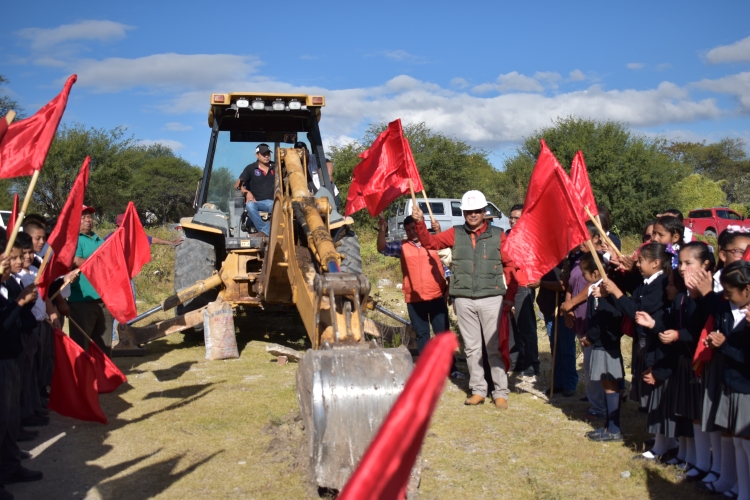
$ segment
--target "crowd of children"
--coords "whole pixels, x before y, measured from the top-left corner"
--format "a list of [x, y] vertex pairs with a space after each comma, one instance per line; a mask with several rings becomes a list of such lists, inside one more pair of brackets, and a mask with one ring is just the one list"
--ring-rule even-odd
[[[47, 403], [53, 372], [54, 358], [53, 327], [60, 327], [60, 314], [57, 306], [50, 301], [39, 296], [35, 280], [44, 255], [47, 230], [46, 221], [38, 216], [29, 215], [24, 220], [24, 231], [18, 234], [7, 256], [0, 259], [2, 274], [0, 281], [0, 500], [12, 499], [13, 495], [4, 489], [3, 485], [20, 482], [36, 481], [42, 479], [42, 472], [30, 470], [22, 466], [21, 461], [31, 457], [30, 453], [21, 449], [18, 444], [34, 440], [39, 433], [29, 428], [47, 425], [49, 421]], [[7, 244], [5, 230], [0, 235], [0, 247], [5, 248]]]
[[714, 249], [685, 232], [680, 211], [670, 210], [647, 224], [643, 233], [643, 243], [632, 256], [621, 256], [608, 246], [614, 244], [592, 224], [588, 229], [592, 239], [574, 251], [564, 265], [563, 282], [567, 281], [567, 295], [562, 310], [566, 323], [577, 333], [584, 351], [584, 373], [591, 418], [606, 418], [605, 426], [587, 434], [593, 441], [622, 441], [620, 406], [625, 399], [625, 376], [621, 344], [622, 335], [632, 336], [631, 388], [630, 397], [647, 416], [647, 431], [655, 436], [650, 449], [634, 458], [677, 466], [685, 470], [686, 481], [693, 482], [699, 491], [744, 500], [750, 500], [750, 264], [742, 258], [749, 254], [750, 234], [729, 229], [719, 235], [715, 259]]

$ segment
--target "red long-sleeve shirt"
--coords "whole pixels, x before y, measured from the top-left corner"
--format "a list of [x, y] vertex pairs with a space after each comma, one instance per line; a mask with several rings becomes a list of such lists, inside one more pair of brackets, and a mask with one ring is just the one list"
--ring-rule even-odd
[[[500, 234], [500, 243], [501, 257], [507, 288], [505, 299], [508, 301], [513, 299], [519, 286], [528, 286], [528, 279], [524, 271], [517, 267], [507, 253], [501, 250], [506, 238], [505, 232]], [[416, 222], [416, 230], [420, 241], [423, 246], [428, 249], [439, 250], [446, 248], [452, 248], [455, 243], [455, 228], [453, 227], [434, 235], [428, 231], [424, 221]], [[480, 235], [488, 229], [489, 225], [486, 220], [483, 225], [479, 228], [471, 233], [472, 243], [476, 245], [476, 237]]]

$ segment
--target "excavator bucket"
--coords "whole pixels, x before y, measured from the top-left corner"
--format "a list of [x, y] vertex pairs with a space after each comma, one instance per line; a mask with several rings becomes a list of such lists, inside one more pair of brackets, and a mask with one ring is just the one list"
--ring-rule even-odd
[[327, 346], [317, 350], [308, 350], [299, 363], [297, 374], [297, 393], [309, 446], [311, 469], [318, 487], [340, 490], [354, 471], [360, 460], [398, 396], [402, 391], [413, 367], [412, 357], [406, 347], [392, 348], [380, 348], [374, 342]]

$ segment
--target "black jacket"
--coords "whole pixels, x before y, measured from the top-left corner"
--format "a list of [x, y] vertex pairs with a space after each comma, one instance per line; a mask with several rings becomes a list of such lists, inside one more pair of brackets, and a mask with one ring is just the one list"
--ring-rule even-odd
[[591, 294], [588, 298], [586, 316], [587, 324], [586, 337], [594, 349], [602, 349], [608, 352], [612, 356], [617, 358], [621, 357], [620, 340], [622, 333], [622, 313], [617, 306], [614, 297], [610, 295], [596, 300]]
[[21, 340], [20, 315], [22, 309], [17, 304], [15, 301], [11, 301], [0, 295], [0, 359], [15, 359], [21, 354], [23, 347]]
[[[32, 311], [34, 305], [33, 301], [20, 308], [18, 326], [23, 333], [30, 334], [37, 326], [37, 321]], [[24, 288], [12, 276], [1, 285], [5, 287], [8, 293], [8, 301], [15, 303], [16, 300]]]
[[726, 340], [714, 353], [713, 362], [723, 363], [723, 377], [725, 385], [735, 392], [745, 394], [750, 394], [750, 332], [748, 322], [743, 319], [735, 330], [734, 319], [731, 310], [730, 302], [722, 301], [715, 315], [716, 329], [726, 335]]

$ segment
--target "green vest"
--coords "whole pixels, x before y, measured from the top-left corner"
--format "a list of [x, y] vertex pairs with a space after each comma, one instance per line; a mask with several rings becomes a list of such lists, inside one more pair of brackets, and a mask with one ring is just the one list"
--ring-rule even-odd
[[471, 232], [466, 225], [454, 226], [455, 234], [455, 242], [452, 250], [451, 277], [449, 294], [454, 297], [461, 297], [474, 299], [502, 295], [506, 293], [501, 256], [499, 248], [502, 230], [491, 225], [478, 237], [475, 249], [472, 244]]

